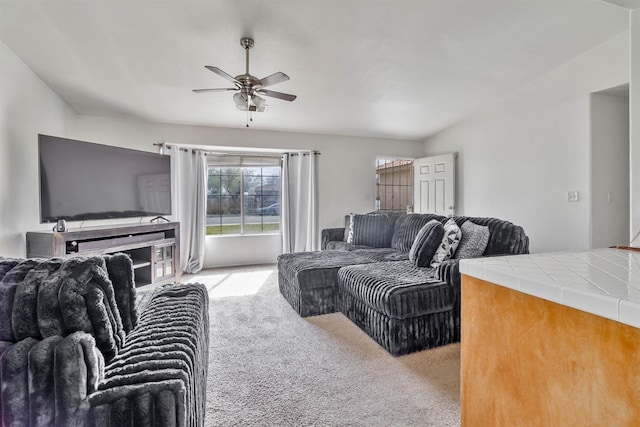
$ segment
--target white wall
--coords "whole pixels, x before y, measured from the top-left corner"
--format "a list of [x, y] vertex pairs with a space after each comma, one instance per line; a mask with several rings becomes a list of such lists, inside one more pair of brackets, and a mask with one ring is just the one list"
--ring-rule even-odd
[[25, 233], [29, 230], [42, 228], [39, 222], [38, 143], [38, 133], [66, 136], [74, 132], [76, 114], [17, 57], [0, 41], [0, 230], [0, 255], [22, 257], [26, 255], [25, 244]]
[[[640, 231], [640, 9], [636, 9], [630, 12], [630, 66], [631, 70], [630, 83], [630, 138], [631, 152], [630, 157], [631, 179], [631, 223], [632, 237]], [[634, 242], [634, 246], [640, 246], [640, 238]]]
[[[425, 155], [432, 155], [455, 151], [459, 152], [458, 165], [456, 208], [458, 214], [476, 216], [493, 216], [511, 221], [522, 226], [530, 238], [531, 252], [586, 249], [590, 247], [590, 93], [629, 82], [628, 34], [624, 33], [600, 45], [522, 88], [475, 116], [457, 124], [425, 141]], [[581, 200], [572, 203], [565, 201], [568, 190], [579, 190]]]
[[[375, 159], [378, 155], [396, 157], [421, 157], [424, 145], [417, 141], [403, 141], [285, 132], [264, 131], [251, 129], [234, 129], [154, 123], [96, 117], [78, 116], [76, 138], [91, 141], [151, 151], [157, 149], [151, 144], [158, 142], [195, 145], [281, 149], [315, 149], [321, 152], [318, 165], [319, 219], [319, 229], [330, 227], [342, 226], [345, 213], [372, 211], [374, 206]], [[221, 237], [207, 236], [205, 266], [235, 265], [274, 262], [281, 249], [279, 236]]]
[[591, 247], [605, 247], [629, 243], [630, 226], [629, 159], [629, 99], [624, 97], [612, 96], [601, 94], [592, 94], [591, 99], [591, 162], [592, 212]]

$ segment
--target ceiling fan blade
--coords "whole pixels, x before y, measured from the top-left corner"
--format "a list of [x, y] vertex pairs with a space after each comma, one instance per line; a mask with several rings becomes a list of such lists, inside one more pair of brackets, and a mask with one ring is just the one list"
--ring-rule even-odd
[[298, 97], [295, 95], [293, 95], [274, 91], [263, 89], [257, 91], [259, 94], [284, 100], [289, 101], [293, 101]]
[[266, 87], [272, 85], [289, 80], [289, 77], [285, 74], [281, 72], [277, 72], [260, 80], [258, 83], [263, 87]]
[[213, 88], [211, 89], [194, 89], [193, 92], [197, 93], [216, 92], [231, 91], [235, 91], [239, 89], [237, 88]]
[[241, 83], [236, 79], [230, 75], [223, 71], [217, 67], [211, 66], [205, 66], [207, 69], [215, 73], [233, 83], [241, 87]]

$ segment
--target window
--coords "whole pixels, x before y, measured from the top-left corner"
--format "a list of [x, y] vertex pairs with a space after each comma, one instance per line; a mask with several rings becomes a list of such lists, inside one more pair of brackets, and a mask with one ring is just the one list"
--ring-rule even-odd
[[385, 159], [377, 159], [375, 164], [376, 174], [376, 203], [375, 210], [384, 212], [397, 211], [406, 212], [408, 208], [413, 206], [413, 160]]
[[280, 232], [280, 208], [281, 174], [280, 157], [215, 156], [211, 155], [208, 159], [207, 208], [207, 235], [254, 234]]

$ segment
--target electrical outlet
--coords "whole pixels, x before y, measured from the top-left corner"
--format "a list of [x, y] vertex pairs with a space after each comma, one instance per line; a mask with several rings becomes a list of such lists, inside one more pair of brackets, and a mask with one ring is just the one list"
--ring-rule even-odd
[[579, 192], [577, 191], [568, 191], [566, 196], [567, 200], [567, 202], [578, 202], [579, 200]]
[[608, 191], [608, 196], [607, 194], [608, 200], [608, 202], [613, 202], [614, 200], [614, 192], [615, 191], [612, 190]]

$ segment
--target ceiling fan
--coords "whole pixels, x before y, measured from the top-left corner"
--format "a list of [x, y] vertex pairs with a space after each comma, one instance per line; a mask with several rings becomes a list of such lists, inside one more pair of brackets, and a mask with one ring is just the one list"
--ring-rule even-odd
[[250, 38], [242, 38], [240, 42], [246, 53], [246, 69], [245, 73], [233, 77], [219, 68], [212, 66], [206, 66], [204, 67], [224, 78], [234, 84], [234, 87], [224, 88], [200, 89], [194, 89], [193, 92], [197, 93], [214, 92], [233, 91], [237, 92], [233, 97], [236, 107], [240, 110], [250, 112], [264, 112], [267, 106], [266, 99], [261, 96], [271, 97], [288, 101], [292, 101], [296, 99], [296, 95], [287, 94], [270, 90], [263, 88], [289, 80], [288, 76], [282, 72], [278, 72], [261, 79], [256, 78], [249, 73], [249, 51], [254, 45], [254, 40]]

